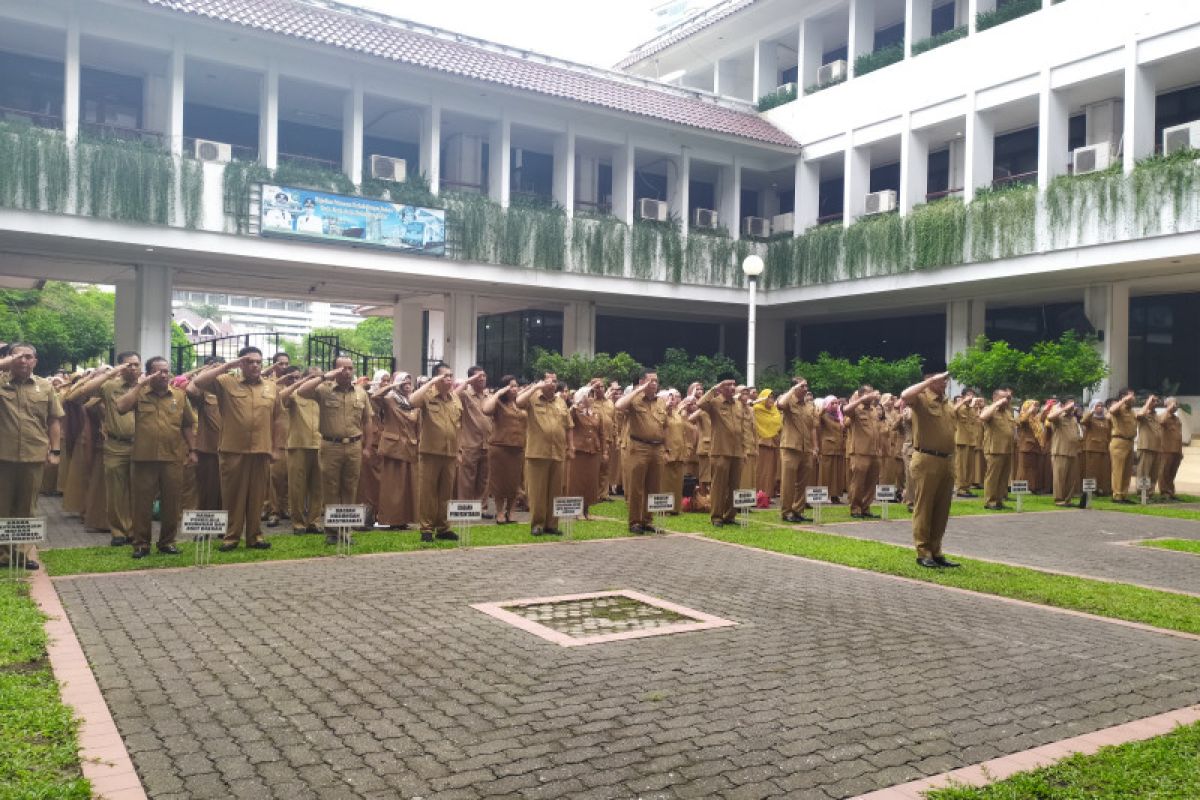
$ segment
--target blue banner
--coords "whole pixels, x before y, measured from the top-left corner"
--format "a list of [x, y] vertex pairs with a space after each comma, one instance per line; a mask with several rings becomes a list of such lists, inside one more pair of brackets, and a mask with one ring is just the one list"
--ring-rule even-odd
[[445, 211], [366, 198], [340, 195], [263, 183], [260, 210], [260, 235], [368, 245], [417, 254], [436, 256], [445, 256]]

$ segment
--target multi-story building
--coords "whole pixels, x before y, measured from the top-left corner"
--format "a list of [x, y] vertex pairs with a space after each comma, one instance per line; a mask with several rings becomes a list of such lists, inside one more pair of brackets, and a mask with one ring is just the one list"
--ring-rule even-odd
[[363, 318], [354, 305], [245, 295], [220, 292], [176, 289], [173, 294], [172, 307], [177, 317], [179, 309], [203, 310], [213, 321], [230, 323], [236, 333], [275, 332], [296, 341], [315, 328], [354, 328]]
[[[393, 318], [399, 367], [420, 370], [432, 338], [456, 367], [480, 360], [493, 372], [519, 367], [536, 344], [575, 352], [627, 350], [650, 364], [670, 345], [702, 352], [744, 353], [746, 287], [738, 264], [751, 252], [765, 258], [756, 341], [759, 369], [825, 350], [851, 355], [920, 353], [934, 369], [983, 332], [1022, 344], [1069, 329], [1094, 331], [1114, 371], [1109, 384], [1179, 383], [1181, 395], [1200, 395], [1200, 362], [1193, 349], [1200, 317], [1200, 176], [1188, 148], [1200, 143], [1200, 52], [1200, 6], [1168, 0], [957, 0], [727, 0], [648, 41], [612, 71], [590, 68], [318, 0], [47, 0], [0, 7], [0, 102], [14, 148], [0, 148], [16, 177], [0, 183], [0, 274], [115, 283], [120, 345], [162, 350], [173, 291], [358, 305]], [[314, 189], [341, 210], [316, 223], [300, 198]], [[399, 224], [376, 218], [379, 196], [401, 205]], [[425, 181], [393, 182], [399, 161]]]

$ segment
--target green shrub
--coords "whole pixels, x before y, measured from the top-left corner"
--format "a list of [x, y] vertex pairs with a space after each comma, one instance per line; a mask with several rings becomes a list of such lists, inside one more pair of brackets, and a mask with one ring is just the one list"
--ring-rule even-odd
[[948, 43], [962, 39], [968, 35], [969, 29], [965, 26], [960, 26], [930, 37], [914, 42], [912, 46], [912, 55], [915, 56], [937, 48]]
[[992, 11], [979, 12], [976, 16], [976, 30], [980, 32], [1040, 10], [1042, 6], [1041, 0], [1012, 0], [1012, 1]]
[[757, 111], [762, 112], [789, 103], [797, 99], [798, 92], [796, 86], [793, 84], [785, 87], [779, 87], [774, 91], [759, 98], [757, 105]]
[[898, 62], [904, 59], [905, 42], [903, 40], [878, 49], [870, 53], [859, 55], [855, 60], [855, 76], [861, 76]]

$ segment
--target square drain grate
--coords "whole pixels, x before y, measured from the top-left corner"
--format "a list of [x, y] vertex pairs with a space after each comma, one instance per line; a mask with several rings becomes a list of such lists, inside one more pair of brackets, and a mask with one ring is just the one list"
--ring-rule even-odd
[[563, 646], [576, 646], [732, 626], [736, 623], [634, 591], [623, 590], [551, 597], [519, 599], [497, 603], [476, 604], [472, 607], [528, 632]]

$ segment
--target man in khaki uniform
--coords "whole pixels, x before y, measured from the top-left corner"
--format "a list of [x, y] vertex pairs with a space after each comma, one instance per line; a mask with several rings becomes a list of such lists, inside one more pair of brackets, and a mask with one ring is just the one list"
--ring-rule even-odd
[[194, 415], [184, 391], [169, 385], [170, 375], [169, 364], [164, 357], [152, 357], [147, 362], [145, 375], [139, 378], [134, 389], [125, 393], [117, 402], [117, 412], [134, 415], [135, 427], [132, 461], [133, 559], [142, 559], [150, 554], [154, 500], [160, 499], [160, 532], [157, 546], [159, 553], [176, 555], [180, 552], [175, 544], [181, 517], [184, 459], [194, 463]]
[[737, 407], [740, 413], [742, 425], [742, 441], [743, 445], [742, 460], [736, 478], [734, 488], [740, 490], [755, 490], [758, 449], [758, 440], [753, 413], [753, 402], [756, 395], [753, 387], [739, 386], [735, 388], [737, 393]]
[[1011, 393], [1003, 389], [996, 389], [992, 396], [993, 402], [980, 413], [983, 430], [982, 443], [987, 462], [987, 467], [984, 482], [985, 508], [993, 510], [1004, 510], [1015, 442], [1015, 424], [1011, 409]]
[[1131, 407], [1135, 395], [1132, 389], [1122, 389], [1117, 400], [1109, 405], [1109, 414], [1111, 421], [1111, 437], [1109, 449], [1112, 471], [1112, 496], [1114, 503], [1133, 504], [1128, 497], [1129, 486], [1133, 471], [1133, 455], [1134, 439], [1137, 432], [1137, 423]]
[[122, 414], [116, 410], [121, 397], [136, 387], [141, 369], [140, 355], [131, 351], [118, 354], [116, 369], [99, 371], [95, 376], [76, 386], [68, 396], [68, 401], [82, 403], [97, 395], [102, 401], [103, 462], [106, 503], [112, 546], [122, 546], [130, 543], [132, 535], [132, 459], [134, 436], [134, 416], [130, 413]]
[[595, 387], [593, 396], [595, 411], [601, 417], [603, 429], [605, 433], [606, 442], [600, 468], [600, 487], [597, 496], [598, 503], [609, 499], [610, 487], [610, 470], [616, 456], [614, 452], [617, 448], [617, 431], [614, 401], [608, 397], [605, 388], [604, 379], [598, 378], [593, 380]]
[[[30, 518], [36, 515], [38, 494], [46, 464], [58, 464], [60, 459], [61, 421], [64, 415], [63, 407], [49, 380], [33, 375], [38, 360], [36, 349], [30, 344], [14, 343], [9, 348], [9, 355], [0, 359], [0, 518]], [[18, 557], [28, 570], [36, 570], [40, 565], [29, 557], [30, 547], [21, 545]], [[0, 548], [0, 564], [7, 565], [9, 554], [7, 546]]]
[[1096, 479], [1097, 488], [1096, 495], [1107, 496], [1112, 493], [1111, 475], [1112, 471], [1109, 454], [1111, 435], [1111, 423], [1108, 418], [1104, 402], [1096, 399], [1080, 419], [1084, 437], [1081, 455], [1081, 479]]
[[901, 397], [912, 413], [913, 451], [911, 462], [911, 484], [914, 494], [913, 533], [918, 565], [928, 568], [959, 567], [942, 555], [942, 545], [954, 491], [954, 469], [952, 459], [955, 448], [955, 426], [952, 408], [945, 398], [949, 372], [926, 376], [924, 380], [905, 389]]
[[[219, 449], [221, 433], [221, 422], [219, 402], [214, 393], [197, 390], [194, 377], [185, 390], [192, 402], [197, 420], [195, 447], [197, 458], [195, 470], [197, 509], [206, 510], [219, 510], [223, 508], [221, 493], [219, 458]], [[224, 363], [220, 357], [209, 357], [205, 363], [205, 368]]]
[[569, 454], [567, 431], [573, 427], [569, 409], [556, 392], [557, 374], [546, 372], [542, 381], [523, 388], [515, 400], [517, 407], [527, 411], [527, 433], [525, 453], [525, 477], [531, 517], [531, 535], [560, 535], [561, 531], [557, 528], [557, 518], [553, 516], [553, 499], [562, 489], [565, 462]]
[[971, 389], [966, 389], [962, 395], [954, 401], [953, 408], [955, 427], [955, 469], [956, 493], [958, 497], [975, 497], [970, 489], [974, 479], [974, 429], [977, 412], [974, 406], [975, 392]]
[[418, 450], [418, 521], [422, 542], [433, 542], [435, 534], [438, 539], [456, 540], [460, 537], [450, 529], [447, 517], [447, 506], [455, 493], [458, 437], [462, 414], [461, 400], [453, 393], [453, 373], [447, 364], [438, 364], [430, 381], [413, 392], [409, 399], [411, 406], [420, 410], [420, 436]]
[[615, 410], [625, 414], [628, 443], [625, 455], [627, 481], [624, 488], [628, 508], [627, 515], [629, 530], [636, 534], [655, 532], [651, 514], [647, 509], [648, 495], [659, 492], [662, 482], [662, 467], [664, 458], [667, 420], [667, 407], [663, 400], [657, 397], [659, 382], [655, 370], [642, 370], [638, 386], [615, 402]]
[[1073, 400], [1055, 406], [1047, 415], [1046, 424], [1051, 436], [1050, 451], [1052, 462], [1052, 480], [1055, 505], [1069, 507], [1074, 496], [1080, 488], [1079, 457], [1081, 451], [1083, 435], [1075, 415], [1077, 406]]
[[[309, 377], [295, 390], [298, 397], [317, 402], [319, 410], [318, 426], [321, 438], [319, 462], [322, 478], [322, 502], [326, 505], [349, 505], [355, 503], [364, 457], [369, 460], [373, 456], [370, 446], [373, 415], [369, 396], [363, 388], [355, 384], [353, 361], [349, 356], [335, 358], [334, 369], [323, 375]], [[338, 535], [326, 531], [326, 544], [338, 544]]]
[[1158, 493], [1166, 500], [1176, 500], [1175, 479], [1183, 458], [1183, 442], [1182, 421], [1178, 415], [1178, 402], [1173, 396], [1165, 399], [1165, 408], [1158, 418], [1162, 429], [1159, 474], [1157, 479], [1158, 485]]
[[296, 390], [305, 379], [322, 377], [319, 368], [309, 367], [302, 380], [280, 389], [280, 401], [288, 416], [287, 450], [289, 515], [293, 534], [320, 533], [322, 526], [323, 494], [322, 489], [322, 473], [319, 455], [321, 444], [319, 428], [320, 408], [317, 400], [306, 398], [296, 394]]
[[[273, 528], [278, 525], [281, 519], [289, 517], [289, 507], [288, 466], [286, 458], [277, 460], [271, 464], [268, 497], [264, 509], [267, 527]], [[299, 369], [291, 367], [288, 362], [286, 353], [277, 353], [269, 377], [264, 372], [264, 380], [269, 380], [274, 383], [281, 394], [283, 388], [294, 383], [299, 377]], [[279, 416], [285, 443], [289, 436], [290, 414], [284, 413]], [[281, 355], [285, 360], [280, 360]]]
[[1137, 464], [1136, 468], [1139, 491], [1141, 485], [1148, 482], [1147, 495], [1153, 494], [1159, 475], [1162, 444], [1162, 426], [1158, 415], [1155, 410], [1160, 401], [1156, 395], [1150, 395], [1142, 408], [1137, 410], [1134, 415], [1137, 423], [1137, 437], [1136, 442]]
[[[210, 391], [217, 396], [222, 423], [219, 447], [221, 489], [229, 526], [220, 551], [225, 552], [236, 549], [244, 533], [247, 548], [269, 549], [271, 544], [263, 539], [261, 529], [261, 512], [268, 490], [270, 463], [283, 456], [284, 441], [279, 420], [282, 414], [276, 385], [262, 379], [262, 352], [257, 348], [246, 346], [235, 360], [208, 368], [196, 376], [194, 383], [200, 392]], [[225, 374], [236, 368], [242, 373], [238, 376]]]
[[807, 400], [808, 384], [805, 378], [795, 377], [791, 388], [780, 397], [776, 404], [782, 415], [780, 446], [781, 461], [780, 504], [782, 520], [786, 522], [801, 522], [810, 521], [802, 515], [807, 506], [806, 493], [807, 487], [815, 482], [815, 455], [818, 449], [817, 428], [817, 412], [814, 405]]
[[[483, 501], [486, 507], [488, 478], [487, 442], [492, 430], [492, 419], [483, 412], [484, 393], [487, 385], [487, 374], [480, 366], [473, 366], [468, 369], [467, 379], [456, 392], [462, 405], [463, 413], [459, 434], [457, 492], [457, 499]], [[491, 518], [490, 514], [485, 513], [483, 518]]]
[[735, 381], [725, 379], [707, 391], [700, 399], [698, 407], [711, 421], [710, 465], [711, 479], [711, 505], [710, 520], [714, 526], [719, 527], [733, 522], [736, 518], [736, 510], [733, 506], [734, 479], [739, 475], [744, 448], [741, 410], [735, 397]]
[[843, 425], [848, 432], [847, 449], [850, 479], [848, 492], [851, 517], [863, 519], [875, 518], [870, 509], [880, 472], [880, 456], [879, 393], [868, 385], [863, 385], [853, 394], [843, 410]]

